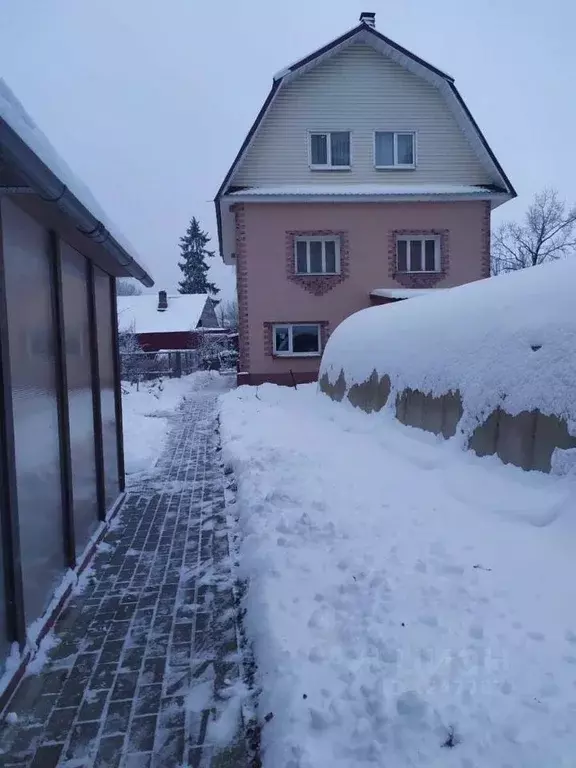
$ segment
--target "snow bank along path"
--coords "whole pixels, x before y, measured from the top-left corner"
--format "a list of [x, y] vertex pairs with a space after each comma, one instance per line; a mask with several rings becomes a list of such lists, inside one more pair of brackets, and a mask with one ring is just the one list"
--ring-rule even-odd
[[497, 452], [501, 458], [528, 469], [550, 470], [552, 464], [565, 465], [566, 454], [551, 455], [555, 448], [576, 453], [576, 318], [573, 287], [576, 281], [576, 261], [567, 260], [493, 278], [396, 304], [366, 309], [346, 319], [332, 334], [323, 357], [320, 374], [321, 388], [335, 400], [348, 399], [367, 410], [380, 410], [386, 403], [404, 423], [443, 433], [446, 438], [455, 434], [464, 446], [469, 444], [479, 455]]
[[294, 390], [265, 385], [256, 389], [242, 388], [223, 397], [221, 417], [225, 461], [235, 469], [238, 482], [237, 503], [243, 534], [241, 568], [248, 581], [246, 627], [254, 642], [261, 694], [260, 718], [272, 713], [262, 732], [264, 768], [351, 768], [378, 766], [442, 768], [556, 768], [572, 766], [576, 752], [576, 617], [574, 606], [576, 524], [574, 520], [575, 480], [505, 467], [493, 456], [481, 459], [427, 433], [406, 428], [385, 411], [377, 419], [317, 393], [314, 384]]

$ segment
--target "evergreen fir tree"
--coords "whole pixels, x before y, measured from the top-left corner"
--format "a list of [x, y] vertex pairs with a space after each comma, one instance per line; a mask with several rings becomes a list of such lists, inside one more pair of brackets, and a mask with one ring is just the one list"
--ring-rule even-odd
[[179, 265], [184, 277], [179, 283], [179, 292], [183, 294], [205, 293], [213, 295], [219, 294], [219, 288], [207, 279], [208, 267], [204, 258], [214, 256], [214, 252], [207, 250], [206, 246], [211, 238], [202, 230], [197, 219], [193, 217], [187, 229], [185, 236], [180, 238], [180, 246], [182, 260]]

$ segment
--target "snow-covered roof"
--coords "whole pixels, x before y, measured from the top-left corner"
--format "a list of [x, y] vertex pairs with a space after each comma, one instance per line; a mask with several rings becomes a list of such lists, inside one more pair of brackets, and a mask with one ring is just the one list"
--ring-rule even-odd
[[576, 314], [574, 310], [574, 287], [576, 283], [576, 259], [568, 259], [440, 291], [436, 290], [414, 302], [404, 301], [362, 310], [346, 319], [333, 333], [326, 347], [321, 367], [333, 383], [343, 369], [347, 386], [366, 381], [375, 369], [379, 375], [389, 374], [395, 392], [410, 388], [437, 396], [456, 390], [461, 392], [464, 411], [461, 427], [465, 434], [499, 406], [512, 415], [537, 409], [546, 414], [566, 418], [572, 429], [576, 431]]
[[183, 332], [192, 330], [197, 327], [209, 297], [207, 294], [168, 294], [167, 299], [168, 308], [164, 311], [158, 311], [158, 294], [144, 294], [135, 296], [118, 296], [118, 322], [120, 331], [130, 331], [134, 333], [152, 333]]
[[254, 198], [305, 198], [309, 197], [320, 198], [345, 197], [392, 198], [467, 197], [472, 196], [479, 199], [490, 198], [498, 194], [486, 187], [468, 185], [442, 184], [355, 184], [333, 183], [335, 184], [309, 184], [265, 186], [247, 188], [229, 193], [230, 197], [235, 199]]
[[90, 214], [102, 224], [112, 237], [141, 268], [149, 273], [148, 269], [134, 247], [122, 233], [102, 208], [89, 189], [76, 175], [55, 149], [2, 78], [0, 78], [0, 120], [5, 122], [21, 140], [83, 206]]
[[383, 289], [375, 289], [370, 292], [372, 296], [395, 299], [407, 299], [439, 292], [450, 289], [433, 288], [431, 289], [389, 289], [385, 288]]

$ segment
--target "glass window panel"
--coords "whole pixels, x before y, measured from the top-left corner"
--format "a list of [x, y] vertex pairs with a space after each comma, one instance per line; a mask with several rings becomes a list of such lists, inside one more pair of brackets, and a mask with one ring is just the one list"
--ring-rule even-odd
[[319, 328], [315, 325], [299, 325], [297, 326], [293, 326], [293, 352], [296, 354], [319, 352]]
[[322, 257], [322, 241], [312, 241], [309, 243], [310, 255], [310, 273], [319, 273], [323, 272]]
[[289, 328], [285, 326], [278, 326], [274, 328], [275, 340], [275, 352], [289, 352]]
[[106, 508], [110, 509], [116, 500], [120, 492], [119, 485], [117, 432], [115, 402], [115, 388], [112, 317], [110, 277], [99, 268], [95, 268], [94, 272], [99, 365], [102, 419], [102, 429]]
[[62, 243], [62, 277], [69, 411], [71, 449], [74, 522], [77, 555], [81, 554], [98, 525], [98, 508], [92, 390], [92, 365], [89, 332], [87, 265], [85, 258], [66, 243]]
[[407, 240], [397, 240], [397, 268], [399, 272], [408, 272], [407, 253]]
[[329, 241], [325, 241], [325, 250], [326, 272], [331, 273], [336, 273], [336, 245], [335, 241]]
[[375, 137], [375, 144], [376, 166], [394, 166], [394, 134], [391, 132], [376, 132]]
[[314, 165], [325, 165], [328, 163], [327, 138], [327, 134], [311, 134], [311, 163]]
[[65, 569], [59, 442], [58, 404], [56, 391], [55, 324], [53, 309], [53, 278], [47, 232], [34, 220], [7, 199], [2, 199], [2, 225], [8, 317], [8, 330], [14, 421], [15, 461], [17, 487], [25, 614], [28, 624], [42, 615]]
[[410, 240], [410, 271], [422, 271], [422, 241], [418, 240]]
[[425, 240], [425, 271], [436, 271], [436, 244], [435, 240]]
[[[5, 586], [4, 573], [3, 550], [3, 538], [5, 535], [0, 526], [0, 669], [2, 669], [4, 660], [8, 654], [10, 645], [8, 637], [7, 616], [7, 610]], [[3, 481], [0, 476], [0, 483]], [[0, 449], [4, 449], [1, 444]]]
[[349, 132], [334, 132], [330, 134], [331, 144], [331, 164], [334, 166], [350, 166], [350, 136]]
[[414, 138], [413, 134], [397, 134], [397, 152], [398, 164], [403, 165], [414, 165]]
[[296, 271], [299, 273], [305, 273], [308, 271], [307, 262], [307, 243], [304, 241], [296, 241]]

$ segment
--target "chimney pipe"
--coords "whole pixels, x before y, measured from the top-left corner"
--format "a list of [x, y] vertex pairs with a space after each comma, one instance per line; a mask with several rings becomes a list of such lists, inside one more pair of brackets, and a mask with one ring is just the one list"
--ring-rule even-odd
[[372, 28], [375, 28], [375, 18], [376, 14], [373, 12], [362, 12], [360, 16], [360, 22], [363, 23]]
[[167, 296], [167, 292], [161, 289], [158, 293], [158, 311], [161, 312], [166, 311], [168, 307]]

